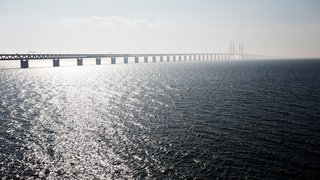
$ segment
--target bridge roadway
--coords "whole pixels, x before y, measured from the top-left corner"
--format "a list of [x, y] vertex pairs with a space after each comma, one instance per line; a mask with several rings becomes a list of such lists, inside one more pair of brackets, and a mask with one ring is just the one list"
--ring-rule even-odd
[[195, 60], [232, 60], [236, 57], [239, 59], [256, 59], [261, 56], [246, 54], [242, 54], [220, 53], [185, 53], [181, 54], [0, 54], [0, 61], [20, 60], [21, 68], [29, 68], [29, 60], [40, 60], [53, 59], [53, 67], [57, 67], [60, 66], [60, 59], [77, 59], [77, 65], [79, 66], [83, 65], [83, 58], [96, 58], [96, 65], [101, 65], [101, 58], [111, 58], [111, 64], [116, 64], [116, 58], [123, 58], [125, 64], [128, 64], [128, 57], [135, 57], [135, 63], [139, 63], [139, 57], [143, 57], [146, 64], [148, 61], [149, 57], [152, 57], [152, 61], [156, 63], [157, 57], [160, 57], [160, 62], [163, 62], [165, 56], [168, 63], [171, 59], [174, 61], [182, 61], [182, 59], [185, 61], [190, 60], [188, 61]]

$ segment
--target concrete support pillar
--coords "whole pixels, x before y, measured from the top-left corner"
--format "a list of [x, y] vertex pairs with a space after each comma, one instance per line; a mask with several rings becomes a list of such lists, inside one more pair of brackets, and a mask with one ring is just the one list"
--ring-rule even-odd
[[173, 61], [176, 62], [176, 56], [173, 56]]
[[128, 57], [126, 55], [124, 58], [124, 64], [128, 64]]
[[180, 55], [179, 57], [179, 61], [182, 61], [182, 56]]
[[60, 66], [60, 62], [59, 58], [53, 58], [53, 67], [59, 67]]
[[21, 59], [20, 62], [21, 68], [29, 68], [29, 66], [28, 59]]
[[211, 53], [210, 58], [211, 62], [213, 59], [213, 55]]
[[153, 56], [152, 60], [153, 58], [153, 62], [156, 62], [156, 56]]
[[144, 62], [147, 63], [148, 63], [148, 56], [145, 56], [144, 58]]
[[139, 63], [139, 57], [137, 55], [135, 58], [135, 63]]
[[101, 58], [100, 57], [96, 57], [96, 65], [101, 65]]
[[77, 58], [77, 64], [78, 66], [82, 66], [83, 64], [83, 58]]
[[187, 61], [187, 57], [188, 56], [184, 55], [184, 61]]
[[163, 62], [163, 56], [160, 56], [160, 62]]
[[170, 56], [167, 56], [167, 62], [170, 62]]
[[116, 57], [111, 57], [111, 64], [116, 64]]

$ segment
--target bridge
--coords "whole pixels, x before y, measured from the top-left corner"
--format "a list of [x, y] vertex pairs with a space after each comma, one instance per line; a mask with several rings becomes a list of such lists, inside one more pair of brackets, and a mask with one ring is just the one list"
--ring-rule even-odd
[[127, 65], [129, 57], [130, 57], [135, 59], [135, 63], [139, 63], [139, 58], [143, 57], [146, 64], [152, 56], [152, 62], [156, 62], [158, 58], [159, 62], [163, 62], [165, 57], [167, 62], [171, 61], [184, 61], [207, 60], [224, 60], [247, 59], [260, 59], [268, 57], [266, 56], [247, 54], [222, 53], [182, 53], [178, 54], [0, 54], [0, 61], [5, 61], [20, 60], [21, 68], [29, 68], [29, 60], [45, 60], [52, 59], [53, 67], [60, 67], [60, 59], [77, 59], [77, 66], [83, 66], [83, 60], [87, 58], [96, 58], [96, 65], [101, 65], [101, 58], [108, 58], [111, 60], [111, 64], [116, 64], [116, 59], [123, 59], [125, 65], [126, 63]]

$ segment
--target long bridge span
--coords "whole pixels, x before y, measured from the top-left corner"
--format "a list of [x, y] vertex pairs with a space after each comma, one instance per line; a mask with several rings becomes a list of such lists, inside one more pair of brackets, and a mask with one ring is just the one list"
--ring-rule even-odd
[[126, 65], [128, 62], [128, 58], [130, 57], [135, 59], [135, 63], [139, 63], [139, 58], [143, 57], [145, 63], [148, 63], [149, 59], [152, 58], [152, 62], [156, 62], [157, 58], [162, 63], [166, 58], [166, 61], [185, 61], [208, 60], [224, 60], [247, 59], [259, 59], [266, 58], [266, 56], [247, 54], [220, 53], [182, 53], [176, 54], [171, 54], [0, 54], [0, 61], [5, 61], [20, 60], [20, 64], [21, 68], [29, 68], [29, 60], [45, 60], [52, 59], [53, 67], [60, 67], [60, 60], [65, 59], [77, 59], [77, 66], [83, 66], [83, 60], [87, 58], [96, 58], [96, 65], [101, 65], [101, 58], [108, 58], [111, 60], [111, 64], [116, 64], [116, 59], [122, 59]]

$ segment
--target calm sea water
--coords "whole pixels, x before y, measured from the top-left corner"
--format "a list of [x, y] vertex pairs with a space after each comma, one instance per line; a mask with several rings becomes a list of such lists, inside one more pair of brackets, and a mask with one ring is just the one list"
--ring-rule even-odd
[[308, 179], [320, 179], [320, 61], [315, 60], [283, 61], [204, 62], [150, 63], [146, 64], [114, 65], [73, 67], [14, 69], [0, 69], [0, 177], [16, 178], [87, 179], [183, 179], [194, 178], [205, 179], [228, 178]]

